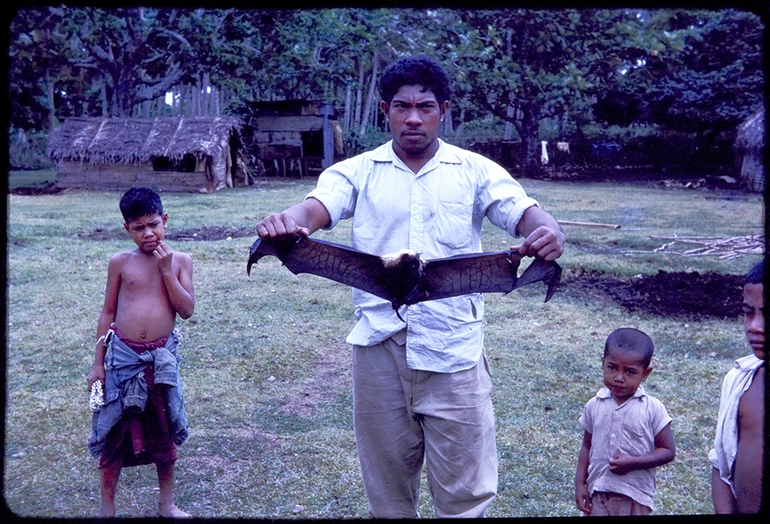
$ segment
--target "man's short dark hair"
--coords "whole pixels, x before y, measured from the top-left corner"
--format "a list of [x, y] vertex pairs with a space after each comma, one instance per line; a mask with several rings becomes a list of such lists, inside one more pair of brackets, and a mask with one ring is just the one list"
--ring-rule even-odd
[[448, 74], [442, 65], [434, 59], [426, 56], [415, 56], [400, 59], [387, 67], [379, 82], [379, 89], [382, 99], [389, 104], [400, 88], [409, 85], [421, 85], [424, 91], [429, 90], [434, 94], [439, 104], [450, 99], [451, 93], [450, 80]]
[[642, 331], [632, 328], [619, 328], [610, 334], [605, 344], [604, 357], [606, 357], [611, 350], [617, 350], [627, 353], [631, 352], [639, 355], [645, 369], [649, 367], [654, 351], [654, 345], [650, 337]]
[[764, 258], [756, 264], [752, 268], [747, 274], [745, 280], [744, 285], [749, 284], [763, 284], [764, 274]]
[[157, 214], [163, 216], [163, 206], [159, 195], [151, 189], [144, 187], [135, 187], [130, 189], [122, 196], [119, 206], [125, 222], [127, 223], [132, 220], [146, 216]]

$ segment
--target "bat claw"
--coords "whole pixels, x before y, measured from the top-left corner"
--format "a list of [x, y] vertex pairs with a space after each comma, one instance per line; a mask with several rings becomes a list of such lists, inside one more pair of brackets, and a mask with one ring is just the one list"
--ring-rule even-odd
[[547, 287], [546, 296], [544, 302], [548, 302], [553, 296], [560, 281], [562, 270], [561, 266], [555, 262], [547, 262], [537, 257], [527, 268], [518, 279], [515, 288], [522, 287], [537, 282], [544, 282]]
[[247, 265], [247, 275], [250, 276], [250, 272], [252, 265], [258, 262], [258, 260], [265, 256], [270, 255], [280, 258], [281, 255], [285, 255], [290, 250], [305, 237], [299, 234], [295, 235], [289, 235], [282, 237], [278, 237], [266, 239], [259, 237], [255, 240], [250, 249], [250, 253]]

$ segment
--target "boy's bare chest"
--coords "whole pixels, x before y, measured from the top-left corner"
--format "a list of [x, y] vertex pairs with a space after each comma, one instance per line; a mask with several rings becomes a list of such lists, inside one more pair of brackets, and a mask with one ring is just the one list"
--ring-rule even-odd
[[738, 412], [740, 437], [746, 437], [754, 434], [761, 436], [764, 424], [764, 401], [765, 371], [764, 367], [760, 367], [755, 373], [751, 386], [742, 395], [739, 403]]
[[161, 275], [154, 259], [144, 260], [140, 259], [124, 266], [121, 276], [121, 292], [131, 294], [153, 294], [165, 292], [165, 286]]

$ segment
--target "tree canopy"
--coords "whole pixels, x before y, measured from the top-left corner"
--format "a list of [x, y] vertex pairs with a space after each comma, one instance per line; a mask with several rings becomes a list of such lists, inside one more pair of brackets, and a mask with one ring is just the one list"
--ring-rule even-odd
[[[246, 102], [268, 100], [319, 99], [336, 104], [346, 133], [360, 135], [379, 125], [375, 82], [385, 65], [404, 55], [431, 54], [447, 67], [455, 83], [449, 130], [459, 134], [464, 123], [494, 118], [506, 123], [526, 142], [530, 161], [539, 139], [554, 138], [568, 140], [583, 136], [588, 126], [642, 125], [693, 132], [705, 136], [733, 127], [764, 105], [763, 22], [759, 15], [743, 10], [625, 9], [372, 9], [338, 8], [303, 10], [61, 7], [20, 8], [11, 24], [9, 51], [10, 126], [29, 131], [50, 129], [66, 116], [152, 116], [182, 112], [189, 114], [231, 113]], [[549, 136], [543, 137], [543, 122], [549, 122]], [[167, 93], [172, 93], [173, 105], [166, 104]]]

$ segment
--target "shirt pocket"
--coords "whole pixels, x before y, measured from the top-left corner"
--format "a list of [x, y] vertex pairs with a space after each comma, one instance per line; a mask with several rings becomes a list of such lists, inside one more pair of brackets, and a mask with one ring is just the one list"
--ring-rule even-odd
[[439, 192], [440, 196], [437, 207], [434, 231], [434, 237], [437, 242], [452, 249], [464, 249], [471, 245], [472, 239], [473, 215], [473, 193], [469, 188], [448, 186], [442, 186]]
[[621, 452], [625, 453], [632, 456], [640, 456], [651, 452], [649, 439], [641, 425], [637, 424], [624, 422], [622, 425], [622, 444]]

